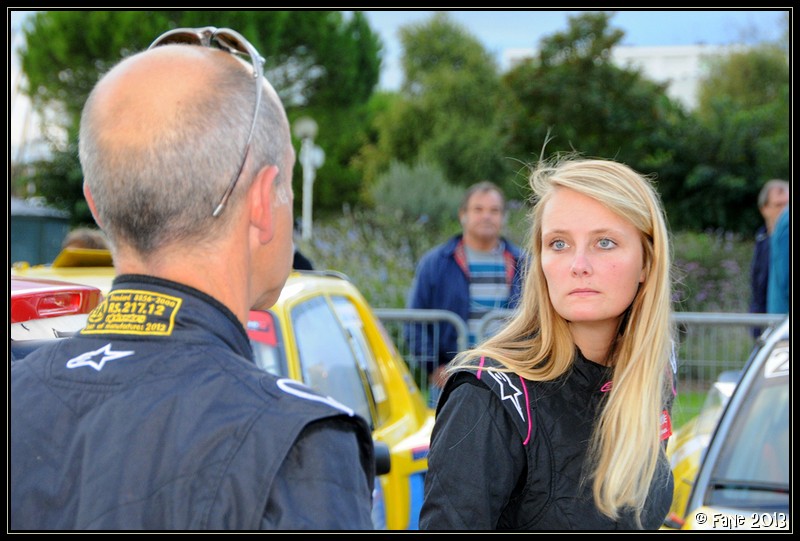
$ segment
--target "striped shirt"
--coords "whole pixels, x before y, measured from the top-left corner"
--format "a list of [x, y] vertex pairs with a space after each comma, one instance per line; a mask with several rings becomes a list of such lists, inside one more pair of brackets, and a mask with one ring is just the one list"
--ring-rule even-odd
[[495, 309], [503, 309], [508, 308], [510, 286], [507, 281], [507, 275], [505, 265], [504, 248], [502, 242], [496, 249], [489, 251], [481, 251], [472, 249], [465, 246], [465, 250], [470, 280], [469, 290], [470, 300], [470, 307], [469, 318], [467, 322], [469, 331], [469, 347], [474, 346], [479, 336], [481, 319], [489, 312]]

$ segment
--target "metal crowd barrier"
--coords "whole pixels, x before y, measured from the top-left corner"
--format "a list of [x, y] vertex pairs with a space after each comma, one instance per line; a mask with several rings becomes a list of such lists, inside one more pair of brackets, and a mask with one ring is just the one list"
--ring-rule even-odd
[[[785, 316], [773, 314], [676, 312], [673, 317], [678, 329], [677, 360], [678, 392], [695, 396], [682, 405], [684, 417], [696, 414], [702, 405], [702, 399], [721, 373], [741, 370], [752, 352], [758, 334], [754, 329], [765, 329], [782, 321]], [[439, 323], [449, 323], [455, 326], [458, 336], [459, 351], [466, 349], [468, 332], [465, 322], [455, 313], [443, 310], [393, 309], [376, 309], [375, 313], [381, 320], [408, 364], [422, 392], [427, 396], [429, 389], [427, 370], [423, 369], [428, 359], [417, 352], [438, 351]], [[513, 312], [509, 310], [494, 310], [483, 317], [478, 333], [480, 338], [486, 337], [490, 330], [502, 324]], [[407, 324], [431, 325], [431, 343], [408, 343], [404, 329]], [[427, 341], [428, 333], [412, 333]]]

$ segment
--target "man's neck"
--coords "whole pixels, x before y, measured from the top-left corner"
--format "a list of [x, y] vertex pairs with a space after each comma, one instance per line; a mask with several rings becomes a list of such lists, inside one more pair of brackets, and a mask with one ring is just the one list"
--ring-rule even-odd
[[136, 257], [115, 257], [116, 274], [141, 274], [159, 277], [192, 287], [213, 297], [226, 306], [245, 324], [249, 307], [247, 303], [247, 289], [249, 282], [247, 275], [243, 270], [245, 266], [229, 253], [224, 256], [220, 254], [213, 255], [215, 251], [209, 250], [200, 256], [197, 252], [185, 251], [179, 254], [174, 252], [161, 257], [151, 257], [146, 261]]
[[468, 248], [473, 250], [487, 252], [497, 249], [500, 243], [499, 238], [491, 238], [487, 239], [464, 235], [463, 238], [464, 245]]

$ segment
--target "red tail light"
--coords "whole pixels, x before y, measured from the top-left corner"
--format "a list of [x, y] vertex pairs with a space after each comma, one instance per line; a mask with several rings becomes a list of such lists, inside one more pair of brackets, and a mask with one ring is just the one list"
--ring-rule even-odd
[[274, 318], [273, 314], [267, 311], [253, 310], [249, 314], [249, 320], [247, 324], [247, 331], [250, 339], [263, 343], [269, 346], [275, 347], [278, 343], [275, 326]]
[[664, 521], [664, 525], [670, 528], [677, 529], [681, 529], [684, 524], [685, 524], [685, 520], [678, 515], [674, 512], [670, 512]]
[[54, 281], [33, 281], [25, 280], [12, 280], [12, 290], [10, 306], [11, 323], [17, 323], [35, 319], [88, 313], [96, 307], [101, 300], [101, 293], [99, 289], [93, 287]]

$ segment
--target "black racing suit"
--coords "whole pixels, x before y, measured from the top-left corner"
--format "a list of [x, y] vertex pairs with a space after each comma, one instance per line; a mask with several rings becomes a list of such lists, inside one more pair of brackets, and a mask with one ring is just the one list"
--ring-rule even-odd
[[371, 529], [371, 490], [374, 485], [374, 461], [371, 434], [365, 421], [298, 383], [270, 375], [255, 366], [247, 333], [231, 311], [214, 299], [194, 289], [151, 277], [127, 275], [118, 277], [105, 301], [89, 316], [87, 325], [78, 336], [45, 346], [12, 365], [10, 413], [10, 529], [180, 530], [193, 529]]
[[[511, 373], [482, 370], [458, 372], [448, 380], [438, 406], [436, 423], [433, 430], [420, 524], [421, 529], [478, 530], [590, 530], [637, 529], [632, 513], [627, 511], [615, 522], [598, 511], [593, 501], [591, 480], [584, 475], [587, 446], [605, 393], [610, 387], [610, 369], [590, 361], [578, 354], [570, 373], [552, 382], [531, 382]], [[673, 480], [667, 457], [663, 453], [641, 518], [645, 529], [657, 529], [667, 514], [672, 500]]]

